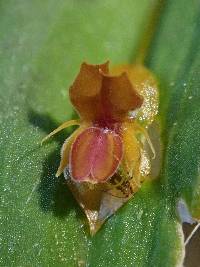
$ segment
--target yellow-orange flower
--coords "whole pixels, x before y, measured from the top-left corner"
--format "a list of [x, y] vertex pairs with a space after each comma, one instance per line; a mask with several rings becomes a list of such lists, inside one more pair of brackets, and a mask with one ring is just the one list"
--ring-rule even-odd
[[[80, 71], [69, 91], [70, 99], [74, 107], [80, 116], [80, 120], [74, 120], [66, 122], [51, 133], [44, 139], [46, 139], [61, 130], [69, 126], [77, 124], [79, 127], [65, 142], [62, 148], [60, 165], [58, 169], [57, 177], [68, 167], [73, 180], [77, 182], [101, 183], [109, 180], [121, 165], [129, 176], [139, 176], [141, 152], [141, 145], [136, 136], [136, 132], [142, 132], [151, 145], [149, 138], [145, 131], [137, 122], [137, 115], [132, 115], [137, 109], [140, 119], [145, 115], [145, 99], [147, 90], [154, 89], [154, 96], [149, 100], [148, 105], [153, 99], [156, 104], [157, 92], [155, 81], [146, 69], [140, 66], [137, 67], [134, 72], [130, 67], [126, 66], [119, 68], [114, 71], [118, 75], [109, 74], [108, 61], [105, 64], [97, 65], [82, 64]], [[150, 122], [157, 112], [157, 106], [151, 107], [146, 119], [146, 123]], [[133, 73], [141, 73], [135, 79]]]

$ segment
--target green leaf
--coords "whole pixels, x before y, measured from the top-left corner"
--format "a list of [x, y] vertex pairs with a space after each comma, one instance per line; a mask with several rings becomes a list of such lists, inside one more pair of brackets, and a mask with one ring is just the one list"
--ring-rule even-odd
[[[194, 5], [190, 6], [186, 1], [179, 1], [167, 5], [166, 10], [160, 25], [156, 39], [152, 47], [150, 58], [150, 65], [162, 82], [161, 89], [161, 101], [160, 106], [163, 125], [162, 129], [164, 142], [166, 148], [165, 153], [165, 158], [163, 166], [163, 178], [168, 188], [169, 192], [173, 192], [177, 199], [181, 197], [185, 199], [191, 212], [195, 218], [200, 218], [200, 146], [200, 112], [199, 99], [200, 101], [199, 78], [200, 57], [199, 53], [200, 49], [199, 27], [200, 23], [199, 16], [199, 1], [192, 1]], [[182, 15], [186, 7], [188, 11], [184, 17]]]
[[161, 20], [152, 45], [147, 64], [159, 78], [161, 99], [160, 106], [160, 115], [162, 123], [163, 153], [163, 165], [159, 179], [145, 183], [137, 194], [111, 218], [93, 238], [89, 236], [85, 217], [64, 183], [64, 178], [58, 179], [54, 175], [59, 162], [60, 147], [69, 132], [55, 137], [54, 140], [41, 148], [40, 140], [60, 123], [75, 116], [66, 90], [72, 82], [79, 69], [81, 61], [92, 63], [101, 63], [108, 59], [114, 64], [131, 62], [145, 24], [154, 6], [149, 0], [123, 1], [106, 0], [100, 1], [55, 1], [51, 0], [19, 1], [8, 0], [0, 3], [0, 96], [1, 111], [0, 116], [1, 126], [0, 137], [1, 153], [0, 157], [1, 167], [1, 249], [0, 262], [2, 266], [130, 266], [177, 266], [182, 260], [184, 254], [183, 247], [183, 236], [176, 210], [177, 203], [180, 198], [185, 198], [193, 216], [200, 218], [199, 204], [200, 200], [199, 161], [200, 153], [200, 111], [199, 102], [200, 98], [199, 81], [200, 43], [199, 32], [199, 0], [193, 0], [192, 4], [187, 0], [168, 1], [164, 8]]

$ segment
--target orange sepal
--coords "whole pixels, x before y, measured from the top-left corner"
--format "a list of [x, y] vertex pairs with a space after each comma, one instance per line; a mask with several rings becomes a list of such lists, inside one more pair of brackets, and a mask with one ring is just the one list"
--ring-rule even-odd
[[158, 85], [156, 80], [154, 76], [148, 69], [143, 66], [139, 64], [136, 65], [120, 65], [113, 68], [111, 70], [112, 75], [120, 75], [120, 74], [125, 72], [128, 76], [129, 80], [132, 84], [137, 92], [142, 96], [144, 100], [141, 107], [138, 112], [135, 118], [145, 125], [147, 125], [151, 124], [154, 120], [158, 112], [159, 96]]
[[143, 103], [143, 99], [139, 94], [134, 88], [134, 87], [131, 83], [126, 73], [125, 72], [117, 76], [109, 76], [105, 75], [103, 79], [102, 95], [103, 103], [103, 107], [105, 111], [105, 112], [109, 113], [104, 115], [108, 116], [117, 121], [123, 121], [123, 119], [128, 116], [127, 115], [129, 111], [134, 110], [140, 107], [141, 107], [142, 103]]
[[108, 62], [105, 63], [100, 65], [90, 65], [86, 63], [82, 63], [80, 70], [80, 71], [69, 91], [70, 99], [74, 107], [75, 107], [81, 118], [87, 121], [94, 121], [97, 116], [98, 113], [100, 108], [100, 96], [102, 85], [102, 78], [103, 80], [102, 72], [107, 74], [108, 72]]
[[134, 89], [134, 85], [130, 81], [126, 73], [125, 72], [117, 76], [113, 76], [109, 75], [108, 62], [104, 64], [100, 65], [91, 65], [84, 63], [82, 65], [79, 73], [73, 84], [70, 89], [70, 98], [72, 103], [78, 112], [81, 118], [86, 121], [99, 122], [111, 122], [115, 121], [120, 122], [124, 120], [127, 116], [129, 111], [134, 110], [140, 107], [143, 103], [143, 99], [138, 92]]

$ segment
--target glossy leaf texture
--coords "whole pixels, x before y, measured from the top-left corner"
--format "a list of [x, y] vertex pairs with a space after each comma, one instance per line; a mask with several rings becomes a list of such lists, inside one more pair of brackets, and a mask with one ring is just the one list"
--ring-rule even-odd
[[78, 71], [81, 62], [101, 63], [109, 59], [112, 64], [132, 63], [140, 36], [144, 29], [148, 17], [154, 6], [154, 1], [140, 0], [110, 1], [79, 1], [75, 0], [61, 1], [24, 1], [7, 0], [0, 3], [0, 117], [1, 125], [0, 135], [1, 209], [1, 226], [0, 241], [1, 247], [0, 266], [109, 266], [143, 266], [178, 266], [182, 261], [184, 255], [183, 236], [176, 208], [179, 199], [184, 198], [187, 202], [193, 217], [200, 218], [200, 188], [199, 173], [200, 141], [200, 92], [199, 88], [200, 78], [200, 49], [199, 20], [200, 8], [198, 0], [188, 1], [184, 0], [168, 1], [165, 5], [146, 63], [159, 79], [161, 99], [160, 106], [161, 133], [163, 142], [163, 163], [159, 179], [144, 183], [141, 190], [122, 208], [111, 218], [92, 239], [89, 235], [85, 217], [67, 188], [63, 177], [57, 179], [55, 175], [59, 161], [61, 145], [69, 132], [65, 131], [43, 147], [39, 146], [41, 139], [62, 122], [76, 116], [69, 102], [67, 90]]

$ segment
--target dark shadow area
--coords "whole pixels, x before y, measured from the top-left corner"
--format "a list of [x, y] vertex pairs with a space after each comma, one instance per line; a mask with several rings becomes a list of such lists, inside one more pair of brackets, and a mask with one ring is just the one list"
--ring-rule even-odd
[[130, 58], [131, 59], [129, 63], [132, 64], [136, 62], [141, 63], [148, 66], [150, 59], [149, 55], [151, 55], [153, 50], [154, 44], [157, 40], [157, 34], [158, 36], [161, 28], [162, 21], [164, 21], [163, 17], [166, 12], [168, 3], [169, 2], [165, 0], [161, 0], [159, 1], [158, 1], [153, 4], [153, 8], [151, 7], [150, 6], [149, 11], [148, 18], [145, 18], [144, 25], [145, 25], [138, 39], [139, 41]]
[[[152, 17], [150, 17], [150, 23], [147, 22], [147, 27], [149, 26], [151, 32], [151, 27], [154, 26], [154, 28], [152, 32], [151, 33], [151, 39], [147, 48], [146, 58], [144, 60], [144, 66], [145, 64], [148, 68], [150, 64], [151, 66], [151, 61], [154, 55], [156, 44], [157, 44], [161, 34], [163, 25], [164, 24], [166, 20], [166, 16], [168, 15], [168, 10], [170, 5], [169, 1], [164, 0], [160, 0], [162, 1], [158, 2], [153, 15], [152, 13]], [[147, 31], [144, 33], [148, 33], [148, 28]]]
[[[186, 248], [186, 252], [184, 264], [185, 267], [199, 267], [200, 265], [200, 228], [199, 228], [190, 241], [187, 245]], [[193, 225], [187, 223], [183, 223], [183, 229], [185, 237], [185, 239], [187, 238], [197, 224]]]
[[[55, 174], [59, 165], [60, 159], [60, 150], [65, 139], [69, 137], [73, 130], [63, 130], [52, 138], [48, 140], [46, 144], [43, 144], [44, 146], [53, 140], [59, 143], [58, 147], [54, 151], [47, 155], [46, 159], [44, 160], [42, 173], [38, 190], [39, 195], [40, 199], [39, 203], [41, 208], [44, 212], [48, 212], [52, 211], [55, 216], [62, 218], [67, 217], [71, 209], [75, 209], [76, 211], [77, 217], [83, 219], [83, 213], [81, 209], [78, 205], [72, 194], [68, 188], [65, 180], [63, 175], [57, 178]], [[35, 126], [40, 128], [47, 134], [48, 134], [60, 125], [48, 115], [44, 114], [40, 114], [30, 109], [28, 116], [30, 123]], [[72, 118], [76, 118], [76, 114], [73, 114]]]

